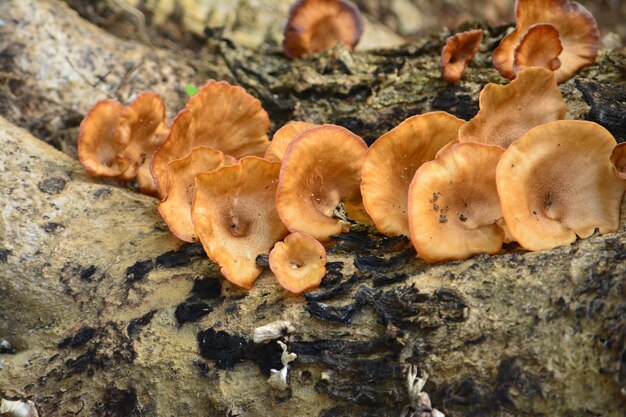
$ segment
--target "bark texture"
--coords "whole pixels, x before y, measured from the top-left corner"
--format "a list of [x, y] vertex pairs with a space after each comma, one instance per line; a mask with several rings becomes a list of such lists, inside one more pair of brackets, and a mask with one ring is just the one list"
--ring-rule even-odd
[[[626, 401], [626, 236], [624, 212], [620, 232], [591, 238], [550, 251], [527, 253], [512, 245], [502, 254], [434, 265], [422, 263], [404, 241], [356, 231], [338, 238], [329, 253], [329, 272], [321, 288], [303, 297], [288, 296], [266, 271], [248, 293], [225, 282], [198, 245], [183, 245], [171, 236], [155, 211], [155, 200], [88, 177], [70, 155], [64, 155], [17, 125], [72, 155], [79, 120], [96, 100], [112, 95], [126, 102], [145, 88], [163, 93], [171, 116], [184, 104], [183, 85], [217, 77], [241, 84], [263, 101], [275, 127], [291, 119], [343, 124], [370, 142], [407, 116], [439, 108], [469, 119], [477, 110], [477, 94], [487, 81], [502, 81], [488, 63], [489, 50], [502, 34], [494, 30], [459, 86], [447, 86], [440, 80], [438, 55], [444, 39], [434, 38], [400, 48], [351, 54], [340, 48], [303, 60], [287, 62], [274, 46], [251, 51], [219, 37], [197, 52], [170, 50], [118, 39], [84, 21], [63, 3], [55, 1], [7, 0], [1, 3], [0, 77], [5, 77], [0, 102], [5, 118], [0, 119], [0, 343], [0, 387], [0, 397], [31, 399], [42, 415], [161, 416], [296, 416], [398, 416], [409, 401], [405, 378], [409, 363], [430, 376], [424, 389], [436, 407], [448, 416], [622, 416]], [[605, 52], [598, 63], [561, 87], [569, 106], [569, 117], [596, 120], [624, 140], [624, 51]], [[254, 329], [277, 320], [290, 321], [294, 330], [280, 338], [299, 357], [289, 365], [288, 391], [278, 391], [267, 384], [271, 369], [281, 369], [279, 344], [253, 341]]]

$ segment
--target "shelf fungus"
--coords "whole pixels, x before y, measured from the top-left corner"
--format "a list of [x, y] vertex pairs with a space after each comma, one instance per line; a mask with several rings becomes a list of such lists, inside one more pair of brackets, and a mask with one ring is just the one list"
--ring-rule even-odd
[[554, 71], [561, 67], [561, 62], [559, 56], [563, 50], [558, 31], [552, 24], [536, 24], [531, 26], [524, 36], [521, 39], [519, 44], [514, 51], [514, 57], [513, 70], [516, 75], [523, 69], [531, 67], [542, 67]]
[[283, 49], [287, 57], [296, 58], [314, 53], [334, 46], [341, 43], [351, 49], [357, 45], [363, 30], [363, 20], [357, 6], [346, 0], [298, 0], [291, 7], [287, 24], [284, 31]]
[[151, 92], [146, 92], [139, 95], [130, 105], [125, 107], [115, 100], [103, 100], [95, 104], [81, 124], [78, 140], [78, 160], [90, 175], [114, 178], [126, 181], [136, 179], [140, 192], [147, 194], [156, 194], [156, 187], [150, 172], [150, 161], [155, 150], [167, 137], [169, 130], [165, 123], [165, 107], [160, 96]]
[[287, 236], [283, 242], [277, 242], [269, 255], [269, 261], [270, 267], [280, 285], [287, 290], [295, 294], [299, 294], [317, 288], [320, 284], [326, 272], [326, 251], [323, 245], [311, 236], [303, 233], [296, 232]]
[[409, 229], [407, 207], [408, 190], [417, 169], [426, 162], [435, 159], [437, 152], [450, 143], [456, 140], [459, 128], [466, 122], [444, 112], [433, 112], [410, 117], [376, 140], [367, 151], [363, 160], [361, 191], [364, 205], [379, 232], [392, 236], [402, 235], [409, 236]]
[[192, 223], [191, 212], [192, 202], [195, 190], [195, 178], [197, 174], [210, 172], [225, 166], [237, 163], [236, 159], [208, 147], [198, 146], [185, 158], [171, 162], [168, 166], [169, 178], [167, 188], [167, 197], [157, 205], [159, 213], [173, 234], [178, 238], [187, 242], [198, 241]]
[[152, 162], [152, 172], [162, 199], [167, 196], [168, 164], [173, 161], [187, 157], [192, 150], [199, 146], [207, 146], [239, 159], [245, 156], [263, 156], [269, 144], [267, 133], [270, 126], [269, 116], [262, 107], [260, 101], [249, 94], [241, 87], [231, 85], [225, 82], [210, 80], [188, 102], [185, 107], [177, 116], [168, 137], [155, 153]]
[[[595, 19], [591, 13], [577, 2], [566, 0], [517, 0], [515, 5], [516, 25], [514, 31], [505, 37], [493, 53], [492, 58], [493, 64], [502, 76], [512, 79], [516, 77], [514, 68], [515, 52], [523, 38], [530, 36], [534, 38], [533, 43], [540, 44], [549, 49], [549, 54], [554, 53], [554, 40], [553, 35], [543, 31], [528, 34], [538, 30], [532, 26], [543, 23], [552, 25], [558, 33], [563, 50], [558, 56], [561, 65], [555, 71], [556, 81], [560, 83], [572, 78], [579, 70], [594, 63], [596, 58], [600, 36]], [[542, 55], [547, 53], [536, 48], [537, 53]], [[539, 39], [538, 34], [548, 35]]]
[[521, 71], [518, 77], [507, 85], [488, 84], [484, 87], [479, 96], [479, 103], [480, 109], [477, 115], [466, 124], [459, 129], [459, 142], [474, 142], [495, 145], [506, 148], [513, 142], [523, 136], [527, 131], [536, 126], [565, 118], [567, 108], [556, 82], [553, 72], [544, 68], [534, 67]]
[[441, 61], [443, 68], [442, 75], [444, 80], [449, 83], [455, 83], [460, 81], [465, 70], [470, 61], [474, 58], [480, 47], [483, 37], [483, 30], [472, 30], [470, 31], [462, 32], [448, 38], [445, 45], [442, 50]]
[[436, 262], [457, 259], [464, 259], [476, 254], [483, 253], [495, 254], [501, 250], [505, 232], [499, 227], [498, 222], [502, 217], [495, 179], [496, 167], [504, 150], [500, 147], [475, 143], [462, 143], [454, 146], [435, 160], [425, 163], [418, 169], [410, 186], [408, 200], [410, 238], [419, 256], [428, 262]]
[[255, 259], [260, 253], [268, 253], [273, 246], [287, 234], [287, 230], [281, 221], [276, 210], [274, 197], [276, 192], [280, 163], [267, 161], [257, 157], [251, 156], [242, 158], [237, 164], [224, 167], [212, 172], [197, 174], [196, 179], [196, 189], [192, 209], [192, 219], [195, 231], [209, 257], [221, 266], [221, 273], [229, 281], [238, 286], [249, 289], [264, 269], [256, 264]]
[[287, 390], [289, 386], [287, 380], [289, 363], [293, 362], [298, 356], [294, 353], [289, 353], [286, 344], [281, 341], [276, 341], [280, 346], [282, 350], [281, 359], [281, 363], [283, 366], [280, 370], [270, 369], [271, 374], [267, 382], [272, 387], [278, 390], [282, 391]]
[[616, 146], [612, 152], [610, 160], [614, 167], [615, 173], [620, 179], [626, 180], [626, 141]]
[[283, 222], [291, 232], [305, 232], [320, 241], [328, 241], [331, 235], [339, 234], [349, 230], [349, 224], [332, 216], [341, 201], [357, 208], [362, 202], [360, 191], [361, 169], [363, 157], [367, 149], [366, 143], [358, 136], [343, 127], [332, 125], [324, 125], [306, 131], [296, 137], [289, 146], [283, 158], [276, 196], [276, 207]]
[[291, 121], [283, 126], [275, 132], [269, 145], [265, 153], [264, 159], [281, 162], [290, 142], [301, 133], [312, 128], [319, 126], [315, 124], [299, 121]]
[[592, 122], [567, 120], [550, 123], [533, 128], [506, 150], [497, 168], [497, 182], [504, 218], [511, 234], [527, 250], [543, 250], [574, 242], [577, 236], [583, 238], [592, 235], [597, 227], [601, 233], [615, 232], [619, 226], [620, 206], [626, 183], [617, 176], [610, 158], [616, 146], [616, 141], [606, 129]]

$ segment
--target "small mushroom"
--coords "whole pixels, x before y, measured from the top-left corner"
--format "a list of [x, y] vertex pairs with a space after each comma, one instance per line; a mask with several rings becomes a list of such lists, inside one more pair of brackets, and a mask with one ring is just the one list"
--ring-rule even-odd
[[304, 232], [321, 241], [327, 241], [331, 235], [342, 233], [350, 228], [347, 224], [333, 217], [334, 212], [341, 201], [358, 206], [361, 202], [360, 185], [362, 160], [367, 148], [366, 143], [359, 137], [343, 127], [332, 125], [324, 125], [306, 131], [294, 138], [283, 157], [276, 197], [276, 207], [283, 222], [291, 232]]
[[169, 162], [185, 158], [197, 146], [207, 146], [239, 159], [245, 156], [263, 156], [269, 144], [267, 134], [270, 124], [269, 117], [261, 105], [260, 101], [249, 94], [241, 87], [231, 85], [225, 82], [210, 80], [188, 102], [185, 108], [179, 113], [172, 126], [171, 132], [165, 141], [157, 150], [152, 161], [152, 174], [155, 178], [159, 193], [162, 198], [166, 197], [167, 170]]
[[[517, 0], [515, 5], [516, 23], [515, 30], [505, 37], [493, 53], [492, 58], [493, 64], [502, 76], [512, 79], [516, 76], [514, 69], [515, 50], [523, 37], [534, 24], [545, 23], [553, 25], [558, 31], [563, 50], [558, 57], [562, 65], [555, 71], [557, 83], [561, 83], [571, 78], [581, 69], [594, 63], [596, 58], [600, 36], [595, 19], [589, 11], [577, 2], [566, 0]], [[552, 50], [553, 46], [547, 45]]]
[[269, 256], [270, 267], [282, 287], [295, 294], [299, 294], [313, 289], [319, 286], [326, 272], [326, 252], [322, 244], [312, 237], [303, 233], [296, 232], [287, 236], [283, 242], [276, 243]]
[[521, 71], [518, 77], [507, 85], [487, 84], [480, 93], [479, 100], [480, 109], [477, 115], [466, 124], [459, 129], [459, 142], [475, 142], [495, 145], [505, 148], [535, 126], [565, 118], [567, 109], [566, 105], [558, 88], [552, 71], [539, 67], [533, 67]]
[[437, 152], [451, 142], [456, 140], [459, 128], [466, 122], [444, 112], [433, 112], [411, 117], [377, 139], [367, 151], [363, 160], [361, 188], [364, 206], [380, 232], [390, 236], [402, 235], [409, 236], [409, 229], [407, 207], [408, 190], [416, 171], [423, 163], [435, 159]]
[[617, 145], [612, 152], [610, 160], [614, 167], [615, 173], [620, 179], [626, 180], [626, 141]]
[[505, 232], [497, 224], [502, 215], [495, 179], [496, 166], [504, 150], [500, 147], [474, 143], [462, 143], [454, 146], [434, 160], [423, 164], [417, 171], [410, 186], [408, 201], [410, 236], [419, 256], [428, 262], [436, 262], [455, 259], [464, 259], [476, 254], [483, 253], [495, 254], [501, 250]]
[[359, 40], [363, 30], [363, 20], [357, 6], [346, 0], [298, 0], [291, 7], [287, 24], [284, 31], [283, 49], [288, 58], [295, 58], [314, 53], [334, 46], [338, 43], [342, 43], [351, 49], [355, 47]]
[[504, 218], [513, 237], [527, 250], [541, 250], [571, 243], [576, 240], [577, 235], [582, 238], [590, 236], [597, 227], [601, 234], [616, 231], [619, 225], [620, 207], [626, 184], [616, 176], [610, 157], [617, 143], [610, 133], [601, 126], [591, 122], [566, 120], [554, 122], [535, 127], [507, 149], [497, 167], [497, 182]]
[[483, 34], [483, 30], [472, 30], [470, 31], [462, 32], [448, 38], [445, 45], [442, 50], [441, 59], [443, 70], [442, 75], [445, 81], [449, 83], [455, 83], [461, 80], [461, 78], [468, 64], [474, 57], [478, 51], [482, 42]]
[[317, 127], [318, 125], [310, 123], [298, 121], [291, 121], [276, 131], [273, 136], [268, 148], [265, 153], [264, 159], [281, 162], [283, 157], [291, 140], [301, 133], [314, 127]]
[[196, 179], [196, 190], [192, 208], [192, 219], [195, 231], [209, 257], [221, 266], [221, 272], [227, 280], [236, 285], [249, 289], [261, 273], [263, 269], [254, 262], [259, 254], [268, 253], [275, 243], [288, 234], [277, 213], [274, 200], [280, 167], [280, 163], [267, 161], [257, 157], [250, 156], [242, 159], [237, 164], [224, 167], [212, 172], [197, 174]]
[[211, 172], [224, 166], [236, 164], [237, 160], [220, 152], [204, 146], [198, 146], [185, 158], [170, 162], [168, 170], [169, 174], [167, 197], [157, 205], [157, 209], [172, 233], [178, 238], [187, 242], [198, 241], [194, 230], [191, 217], [191, 209], [195, 188], [195, 176], [200, 173]]
[[515, 48], [513, 68], [516, 75], [522, 70], [529, 67], [538, 66], [554, 71], [561, 67], [561, 62], [558, 57], [563, 50], [558, 31], [552, 24], [536, 24], [531, 26], [524, 36], [521, 39], [519, 45]]

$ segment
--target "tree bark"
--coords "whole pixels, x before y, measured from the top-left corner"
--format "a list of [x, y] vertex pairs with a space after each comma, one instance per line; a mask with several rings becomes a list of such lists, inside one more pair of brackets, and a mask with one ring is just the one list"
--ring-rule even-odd
[[[502, 254], [429, 265], [417, 258], [405, 241], [357, 231], [337, 238], [329, 253], [329, 272], [322, 287], [304, 297], [289, 296], [266, 271], [249, 292], [226, 283], [198, 245], [182, 245], [169, 233], [155, 211], [156, 200], [87, 176], [71, 156], [79, 121], [96, 100], [111, 96], [126, 102], [146, 88], [164, 94], [170, 116], [184, 105], [183, 85], [214, 77], [240, 84], [262, 100], [275, 128], [292, 119], [342, 124], [370, 142], [410, 115], [441, 108], [466, 119], [476, 114], [478, 93], [486, 82], [504, 82], [489, 64], [489, 52], [503, 33], [490, 29], [485, 45], [457, 87], [442, 83], [438, 61], [443, 39], [433, 38], [394, 49], [353, 53], [340, 48], [289, 63], [274, 45], [248, 50], [222, 38], [208, 39], [208, 46], [194, 52], [155, 47], [114, 37], [82, 19], [59, 1], [5, 0], [0, 6], [2, 29], [0, 67], [4, 81], [0, 104], [5, 119], [0, 119], [0, 191], [0, 343], [0, 389], [0, 398], [33, 400], [42, 415], [163, 416], [269, 416], [398, 416], [409, 401], [405, 367], [411, 364], [429, 375], [425, 388], [434, 406], [449, 416], [622, 416], [625, 405], [626, 375], [626, 237], [624, 212], [620, 232], [590, 238], [549, 251], [528, 253], [511, 244]], [[561, 87], [569, 108], [568, 117], [596, 120], [624, 140], [624, 51], [604, 52], [598, 63]], [[294, 330], [279, 337], [298, 358], [289, 365], [288, 390], [279, 392], [266, 383], [271, 369], [280, 369], [280, 347], [274, 342], [253, 342], [254, 329], [278, 320], [290, 321]], [[66, 152], [70, 157], [43, 143], [41, 139]]]

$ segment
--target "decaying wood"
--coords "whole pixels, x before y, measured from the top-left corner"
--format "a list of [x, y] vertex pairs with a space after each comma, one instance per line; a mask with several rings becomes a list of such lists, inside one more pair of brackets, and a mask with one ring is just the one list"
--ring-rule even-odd
[[[626, 335], [626, 231], [590, 238], [550, 251], [527, 253], [512, 245], [502, 254], [428, 266], [417, 258], [405, 241], [357, 232], [338, 237], [329, 254], [329, 272], [322, 287], [304, 297], [288, 296], [266, 271], [249, 293], [224, 282], [198, 245], [183, 245], [171, 236], [155, 211], [156, 200], [89, 178], [71, 157], [63, 154], [14, 125], [20, 125], [71, 155], [80, 118], [96, 100], [110, 95], [125, 101], [146, 88], [164, 93], [170, 116], [185, 102], [181, 86], [215, 76], [243, 85], [262, 100], [275, 126], [293, 118], [342, 124], [371, 141], [407, 116], [440, 108], [469, 119], [477, 110], [477, 93], [487, 81], [502, 81], [488, 64], [489, 50], [481, 51], [459, 86], [446, 86], [439, 78], [438, 54], [444, 40], [435, 38], [396, 49], [352, 54], [342, 48], [290, 63], [273, 47], [255, 52], [217, 38], [199, 52], [169, 51], [114, 38], [88, 23], [58, 1], [7, 0], [0, 4], [2, 27], [0, 67], [3, 79], [0, 106], [6, 119], [0, 119], [0, 191], [0, 342], [0, 398], [33, 400], [42, 415], [159, 416], [163, 415], [398, 416], [407, 404], [406, 365], [413, 364], [429, 376], [425, 388], [434, 406], [449, 416], [621, 416], [625, 405], [626, 364], [623, 360]], [[570, 117], [596, 119], [624, 140], [624, 52], [612, 51], [575, 79], [561, 86], [568, 103]], [[275, 342], [254, 342], [254, 329], [278, 320], [289, 321], [294, 329], [280, 338], [298, 358], [289, 365], [288, 391], [275, 390], [267, 382], [271, 369], [281, 369], [281, 347]], [[490, 29], [489, 48], [501, 34]]]

